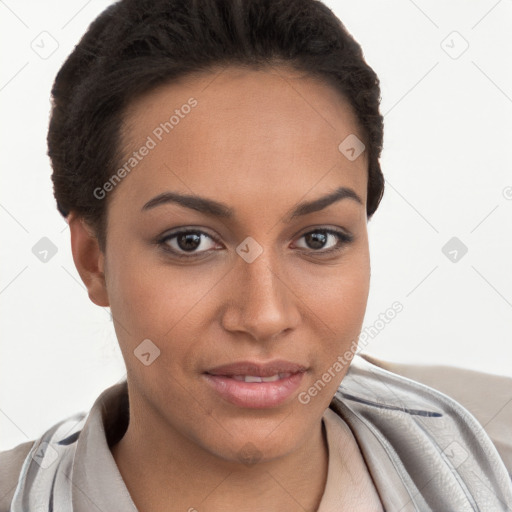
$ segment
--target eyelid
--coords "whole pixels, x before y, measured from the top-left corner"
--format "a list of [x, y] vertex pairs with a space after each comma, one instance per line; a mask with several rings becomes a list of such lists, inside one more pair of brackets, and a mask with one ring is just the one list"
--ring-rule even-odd
[[348, 238], [353, 238], [353, 236], [348, 230], [341, 228], [328, 225], [315, 225], [305, 228], [300, 233], [299, 238], [313, 232], [324, 231], [328, 233], [332, 233], [339, 234]]

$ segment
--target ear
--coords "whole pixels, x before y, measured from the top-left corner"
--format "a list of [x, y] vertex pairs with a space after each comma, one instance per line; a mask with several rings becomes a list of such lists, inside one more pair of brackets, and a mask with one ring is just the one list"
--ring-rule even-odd
[[93, 230], [85, 221], [82, 217], [77, 216], [75, 212], [71, 212], [68, 217], [68, 221], [71, 237], [71, 243], [73, 259], [78, 272], [88, 291], [89, 298], [94, 304], [104, 307], [109, 307], [109, 303], [104, 272], [104, 255], [99, 246], [97, 238]]

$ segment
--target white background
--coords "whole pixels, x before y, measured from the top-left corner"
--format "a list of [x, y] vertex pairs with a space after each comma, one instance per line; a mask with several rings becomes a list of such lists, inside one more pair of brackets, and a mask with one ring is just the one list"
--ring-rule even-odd
[[[372, 265], [371, 290], [364, 326], [370, 326], [397, 300], [405, 309], [369, 340], [364, 350], [387, 360], [453, 365], [512, 376], [512, 155], [512, 0], [448, 1], [330, 1], [326, 1], [362, 46], [367, 60], [382, 80], [382, 112], [385, 116], [385, 142], [381, 162], [386, 181], [385, 197], [369, 225]], [[1, 0], [0, 4], [1, 70], [0, 80], [1, 152], [0, 220], [2, 239], [0, 246], [0, 450], [36, 437], [54, 423], [75, 412], [88, 410], [99, 393], [125, 375], [108, 309], [98, 308], [89, 299], [72, 261], [67, 225], [55, 208], [46, 145], [50, 90], [56, 72], [90, 23], [110, 2], [102, 0], [56, 2]], [[58, 252], [44, 264], [31, 251], [41, 237], [49, 237]], [[469, 249], [454, 263], [441, 250], [455, 236]], [[58, 45], [52, 55], [37, 55], [51, 50]]]

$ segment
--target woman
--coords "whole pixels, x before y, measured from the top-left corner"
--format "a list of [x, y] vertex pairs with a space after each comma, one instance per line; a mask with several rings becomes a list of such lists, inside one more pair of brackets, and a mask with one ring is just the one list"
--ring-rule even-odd
[[383, 132], [378, 78], [363, 58], [361, 49], [330, 10], [315, 0], [200, 0], [123, 0], [110, 7], [93, 22], [56, 77], [48, 139], [57, 207], [69, 223], [74, 261], [93, 303], [110, 309], [127, 370], [127, 379], [101, 393], [88, 415], [77, 415], [52, 427], [40, 438], [3, 457], [5, 510], [206, 511], [234, 510], [341, 511], [503, 511], [512, 505], [512, 488], [504, 464], [483, 429], [463, 407], [440, 393], [354, 357], [368, 297], [370, 274], [367, 223], [381, 202], [384, 182], [379, 163]]

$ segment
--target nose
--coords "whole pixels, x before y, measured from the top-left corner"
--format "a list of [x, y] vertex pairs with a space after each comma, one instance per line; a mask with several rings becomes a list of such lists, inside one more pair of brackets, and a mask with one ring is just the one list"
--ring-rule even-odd
[[298, 306], [300, 298], [286, 274], [276, 262], [276, 258], [268, 251], [265, 251], [250, 263], [241, 258], [236, 264], [236, 268], [232, 271], [227, 290], [228, 298], [222, 317], [222, 326], [228, 331], [239, 334], [245, 333], [256, 341], [261, 342], [273, 340], [285, 331], [294, 329], [298, 324], [301, 318]]

